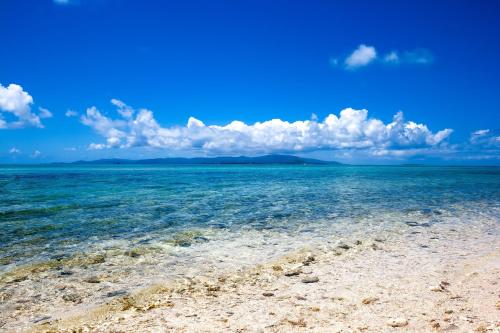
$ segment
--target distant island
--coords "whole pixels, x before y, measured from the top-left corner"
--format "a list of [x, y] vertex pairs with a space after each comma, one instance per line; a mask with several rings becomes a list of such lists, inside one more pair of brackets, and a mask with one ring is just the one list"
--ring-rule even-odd
[[183, 165], [216, 165], [239, 164], [276, 164], [299, 165], [341, 165], [341, 163], [333, 161], [325, 161], [316, 159], [306, 158], [290, 155], [264, 155], [266, 156], [250, 157], [245, 156], [233, 157], [219, 157], [207, 158], [203, 157], [187, 158], [166, 158], [144, 159], [137, 160], [125, 159], [102, 159], [90, 161], [79, 161], [73, 162], [70, 164], [160, 164]]

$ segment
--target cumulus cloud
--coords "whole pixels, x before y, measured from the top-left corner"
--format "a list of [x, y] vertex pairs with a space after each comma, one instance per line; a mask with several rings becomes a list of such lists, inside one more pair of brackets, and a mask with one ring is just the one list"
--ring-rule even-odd
[[9, 154], [16, 155], [16, 154], [20, 154], [21, 152], [20, 150], [15, 147], [13, 147], [9, 150]]
[[78, 115], [79, 114], [75, 111], [71, 110], [67, 110], [65, 114], [66, 117], [77, 117]]
[[32, 158], [36, 158], [40, 157], [41, 153], [39, 150], [35, 150], [30, 156]]
[[330, 58], [330, 62], [331, 66], [336, 67], [340, 65], [343, 68], [347, 70], [354, 70], [374, 64], [409, 65], [428, 65], [434, 63], [434, 56], [428, 49], [419, 48], [409, 51], [403, 51], [393, 50], [380, 57], [375, 47], [361, 44], [345, 58], [343, 62], [340, 62], [338, 57], [334, 57]]
[[500, 131], [496, 130], [485, 129], [481, 129], [476, 131], [472, 133], [469, 139], [470, 144], [474, 146], [479, 146], [487, 148], [495, 148], [500, 149]]
[[[35, 114], [31, 109], [31, 105], [33, 104], [33, 99], [20, 85], [14, 84], [10, 84], [9, 86], [5, 87], [0, 84], [0, 129], [14, 129], [28, 127], [34, 127], [43, 128], [40, 118], [48, 118], [53, 115], [47, 109], [41, 108], [39, 110], [39, 114]], [[9, 116], [15, 119], [8, 120], [4, 117]]]
[[354, 69], [365, 66], [375, 60], [377, 56], [377, 52], [373, 46], [368, 46], [364, 44], [360, 44], [358, 48], [351, 53], [345, 60], [345, 65], [347, 69]]
[[39, 110], [38, 116], [43, 119], [46, 118], [51, 118], [53, 115], [48, 109], [40, 107]]
[[424, 65], [428, 65], [433, 63], [434, 57], [430, 51], [425, 49], [417, 49], [410, 51], [403, 51], [405, 52], [392, 51], [386, 54], [383, 59], [383, 62], [391, 64], [405, 64]]
[[89, 144], [88, 149], [102, 149], [116, 147], [122, 148], [139, 147], [151, 147], [177, 151], [200, 151], [207, 154], [251, 154], [285, 152], [293, 153], [320, 150], [357, 149], [405, 149], [436, 146], [444, 143], [451, 133], [452, 129], [446, 129], [433, 133], [426, 125], [404, 120], [403, 112], [397, 112], [392, 121], [386, 124], [382, 121], [368, 116], [368, 110], [343, 109], [339, 115], [331, 114], [319, 122], [315, 116], [310, 120], [290, 122], [279, 119], [275, 119], [249, 124], [235, 120], [224, 126], [208, 125], [191, 116], [185, 126], [163, 127], [158, 124], [151, 110], [143, 109], [135, 110], [123, 103], [112, 102], [117, 106], [118, 118], [113, 119], [104, 115], [95, 107], [90, 107], [80, 119], [81, 123], [92, 128], [105, 139], [105, 142]]

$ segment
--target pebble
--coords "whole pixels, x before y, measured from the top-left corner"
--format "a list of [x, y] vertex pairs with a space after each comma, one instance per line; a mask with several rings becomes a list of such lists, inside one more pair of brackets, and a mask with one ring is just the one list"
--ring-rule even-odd
[[140, 257], [141, 254], [138, 251], [134, 250], [128, 250], [130, 251], [126, 251], [124, 254], [127, 256], [134, 258]]
[[44, 317], [39, 317], [33, 320], [33, 323], [38, 323], [42, 321], [44, 321], [52, 318], [49, 316], [42, 316]]
[[67, 294], [62, 296], [62, 299], [67, 302], [80, 303], [81, 303], [81, 296], [75, 293], [70, 293], [72, 294]]
[[307, 266], [311, 263], [315, 261], [315, 257], [311, 254], [308, 254], [302, 263], [303, 265]]
[[388, 325], [392, 327], [404, 327], [408, 325], [408, 320], [403, 318], [395, 318], [397, 319], [392, 319], [387, 322]]
[[303, 272], [299, 269], [293, 269], [295, 270], [291, 270], [284, 273], [284, 275], [288, 277], [297, 276]]
[[96, 276], [92, 276], [84, 280], [84, 282], [91, 283], [100, 283], [101, 281]]
[[62, 276], [68, 276], [73, 274], [73, 272], [68, 270], [64, 270], [66, 271], [61, 271], [60, 274]]
[[379, 298], [375, 297], [369, 297], [367, 298], [366, 298], [362, 300], [362, 304], [366, 305], [371, 304], [379, 300]]
[[115, 291], [109, 292], [105, 295], [108, 297], [112, 297], [125, 295], [128, 293], [124, 290], [119, 290]]
[[339, 241], [336, 246], [338, 248], [342, 249], [347, 250], [351, 248], [352, 247], [347, 244], [341, 241]]
[[274, 296], [274, 293], [270, 292], [264, 292], [262, 295], [266, 297], [269, 297]]
[[306, 277], [301, 280], [302, 283], [314, 283], [319, 282], [319, 278], [317, 277]]

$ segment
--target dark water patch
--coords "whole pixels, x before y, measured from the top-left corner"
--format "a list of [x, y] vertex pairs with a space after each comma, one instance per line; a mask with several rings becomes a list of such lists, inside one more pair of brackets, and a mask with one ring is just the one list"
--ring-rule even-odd
[[4, 220], [14, 220], [34, 218], [48, 217], [56, 214], [62, 211], [75, 209], [79, 206], [72, 204], [70, 205], [64, 205], [49, 207], [33, 208], [14, 210], [0, 211], [0, 222]]

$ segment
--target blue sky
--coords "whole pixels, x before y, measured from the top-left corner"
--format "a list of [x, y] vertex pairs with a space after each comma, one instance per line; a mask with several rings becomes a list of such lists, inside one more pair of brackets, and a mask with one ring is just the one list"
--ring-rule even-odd
[[289, 153], [357, 163], [385, 163], [414, 162], [499, 164], [500, 146], [499, 51], [500, 3], [492, 1], [421, 1], [414, 3], [399, 1], [255, 1], [43, 0], [2, 0], [0, 4], [0, 28], [2, 32], [0, 68], [0, 162], [43, 162], [112, 157], [138, 158], [172, 156], [254, 155], [269, 153]]

